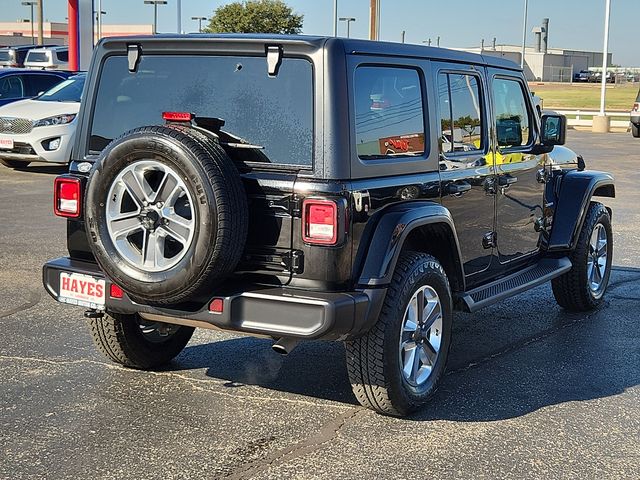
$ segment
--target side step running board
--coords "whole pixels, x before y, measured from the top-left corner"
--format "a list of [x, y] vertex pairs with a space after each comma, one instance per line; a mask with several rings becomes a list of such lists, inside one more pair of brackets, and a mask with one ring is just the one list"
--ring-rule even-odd
[[459, 298], [465, 311], [474, 312], [486, 306], [490, 305], [544, 283], [565, 273], [571, 269], [572, 265], [568, 258], [564, 257], [559, 259], [543, 258], [537, 263], [527, 268], [488, 284], [466, 292], [461, 294]]

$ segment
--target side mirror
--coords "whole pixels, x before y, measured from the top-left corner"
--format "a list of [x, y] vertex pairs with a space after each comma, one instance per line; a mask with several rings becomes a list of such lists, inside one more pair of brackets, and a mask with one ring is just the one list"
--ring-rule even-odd
[[548, 115], [544, 114], [541, 119], [541, 143], [546, 146], [562, 145], [565, 144], [567, 124], [566, 118], [564, 115], [552, 114]]
[[522, 130], [520, 121], [514, 118], [498, 118], [496, 121], [496, 129], [498, 146], [503, 147], [518, 146], [522, 145]]

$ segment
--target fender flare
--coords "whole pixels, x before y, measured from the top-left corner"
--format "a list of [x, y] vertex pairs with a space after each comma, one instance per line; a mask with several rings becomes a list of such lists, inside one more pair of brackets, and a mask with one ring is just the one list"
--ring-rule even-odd
[[573, 250], [583, 224], [592, 196], [615, 197], [615, 186], [613, 177], [610, 173], [595, 171], [580, 171], [574, 170], [563, 174], [555, 208], [553, 223], [548, 245], [548, 250], [552, 251]]
[[370, 219], [374, 226], [367, 242], [361, 242], [354, 266], [363, 265], [354, 277], [358, 278], [357, 283], [362, 286], [374, 287], [386, 285], [390, 283], [403, 246], [410, 233], [416, 229], [427, 225], [444, 224], [449, 228], [453, 241], [456, 273], [464, 284], [464, 274], [462, 269], [460, 247], [454, 223], [450, 211], [440, 204], [427, 201], [415, 201], [391, 206], [378, 213], [380, 215], [377, 221]]

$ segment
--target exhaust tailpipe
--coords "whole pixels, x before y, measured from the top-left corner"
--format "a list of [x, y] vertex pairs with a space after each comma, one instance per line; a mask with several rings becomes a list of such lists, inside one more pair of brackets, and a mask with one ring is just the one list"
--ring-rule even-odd
[[286, 337], [282, 337], [275, 343], [272, 346], [273, 351], [279, 354], [284, 355], [288, 354], [296, 347], [299, 342], [297, 339]]

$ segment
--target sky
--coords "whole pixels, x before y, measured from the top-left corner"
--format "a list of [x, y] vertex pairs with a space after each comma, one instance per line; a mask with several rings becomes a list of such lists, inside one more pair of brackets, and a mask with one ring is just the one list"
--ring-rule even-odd
[[[381, 40], [400, 41], [402, 29], [406, 31], [405, 42], [420, 43], [430, 38], [434, 42], [439, 35], [442, 47], [462, 47], [479, 46], [482, 38], [488, 46], [495, 36], [498, 44], [521, 44], [524, 0], [381, 0]], [[602, 51], [603, 43], [605, 0], [530, 0], [527, 27], [527, 45], [533, 46], [532, 28], [540, 24], [544, 16], [550, 18], [549, 47]], [[640, 49], [637, 45], [638, 23], [640, 19], [640, 0], [611, 0], [611, 14], [609, 51], [613, 53], [613, 63], [625, 66], [640, 66]], [[332, 31], [333, 0], [284, 0], [296, 12], [304, 15], [303, 34], [331, 35]], [[102, 0], [102, 8], [107, 12], [103, 23], [152, 23], [153, 7], [143, 4], [143, 0]], [[351, 37], [368, 38], [369, 0], [338, 0], [338, 16], [357, 18], [351, 25]], [[197, 22], [190, 20], [192, 16], [210, 16], [217, 7], [231, 2], [218, 0], [182, 0], [182, 29], [187, 32], [197, 31]], [[0, 0], [0, 22], [30, 17], [28, 7], [23, 7], [20, 0]], [[176, 32], [176, 0], [168, 0], [168, 4], [159, 8], [159, 32]], [[67, 15], [67, 0], [44, 0], [45, 19], [62, 22]], [[340, 23], [338, 35], [345, 35], [345, 25]]]

